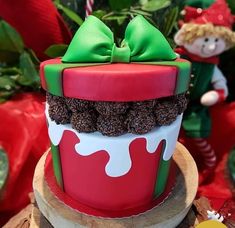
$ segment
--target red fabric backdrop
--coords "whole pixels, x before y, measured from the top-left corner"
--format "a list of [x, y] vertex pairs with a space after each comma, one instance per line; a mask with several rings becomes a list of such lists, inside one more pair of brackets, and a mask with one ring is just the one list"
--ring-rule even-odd
[[12, 99], [12, 100], [0, 105], [0, 145], [6, 150], [9, 160], [9, 174], [0, 202], [0, 228], [3, 222], [12, 215], [17, 212], [29, 203], [28, 193], [32, 191], [32, 179], [35, 167], [39, 159], [49, 146], [49, 142], [45, 117], [44, 114], [44, 104], [45, 98], [43, 95], [35, 93], [28, 93], [18, 95]]
[[34, 50], [38, 57], [42, 60], [46, 59], [44, 52], [50, 45], [55, 44], [65, 43], [69, 43], [71, 39], [71, 34], [69, 30], [64, 22], [62, 18], [54, 6], [51, 0], [0, 0], [0, 17], [2, 18], [12, 25], [21, 35], [27, 47], [28, 47]]

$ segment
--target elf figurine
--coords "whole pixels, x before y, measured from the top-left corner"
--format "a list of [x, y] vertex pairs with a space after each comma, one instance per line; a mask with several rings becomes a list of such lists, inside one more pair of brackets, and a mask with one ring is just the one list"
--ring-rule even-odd
[[235, 33], [232, 32], [232, 26], [234, 22], [234, 17], [231, 13], [225, 1], [226, 0], [217, 0], [207, 9], [196, 8], [187, 6], [184, 11], [184, 23], [180, 29], [176, 34], [174, 39], [179, 48], [175, 49], [182, 57], [192, 61], [192, 70], [190, 86], [188, 93], [189, 100], [189, 104], [184, 116], [182, 127], [185, 129], [186, 136], [190, 137], [195, 146], [202, 157], [206, 168], [213, 169], [217, 163], [216, 154], [214, 150], [207, 140], [211, 131], [211, 119], [209, 113], [209, 107], [225, 100], [228, 94], [228, 90], [225, 77], [217, 66], [219, 62], [218, 55], [232, 47], [235, 43]]

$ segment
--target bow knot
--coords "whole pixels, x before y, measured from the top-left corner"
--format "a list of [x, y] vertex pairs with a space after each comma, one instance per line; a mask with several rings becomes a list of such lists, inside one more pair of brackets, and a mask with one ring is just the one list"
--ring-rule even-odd
[[130, 58], [131, 52], [129, 47], [127, 46], [120, 47], [120, 48], [116, 46], [115, 42], [113, 45], [111, 56], [111, 61], [109, 62], [128, 62], [126, 63], [130, 62]]

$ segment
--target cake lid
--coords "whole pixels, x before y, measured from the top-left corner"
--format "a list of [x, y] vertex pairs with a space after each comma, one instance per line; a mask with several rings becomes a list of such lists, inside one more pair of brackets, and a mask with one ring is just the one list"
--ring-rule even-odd
[[[52, 60], [43, 62], [40, 68], [40, 75], [43, 88], [54, 95], [72, 97], [91, 100], [120, 101], [144, 100], [173, 95], [187, 91], [190, 71], [190, 65], [189, 61], [177, 59], [176, 55], [165, 38], [162, 33], [141, 16], [135, 17], [128, 25], [125, 32], [125, 37], [121, 44], [121, 47], [117, 47], [114, 40], [112, 31], [101, 21], [97, 18], [93, 16], [89, 16], [76, 33], [65, 54], [61, 59]], [[123, 68], [125, 64], [129, 65], [127, 69], [135, 73], [137, 64], [145, 64], [141, 67], [145, 73], [142, 76], [138, 74], [134, 77], [123, 74], [122, 70], [118, 73], [119, 64]], [[110, 91], [108, 95], [103, 90], [111, 87], [115, 87], [115, 91]], [[97, 65], [107, 65], [102, 68], [104, 73], [100, 73], [100, 67]], [[152, 86], [158, 82], [160, 90]], [[110, 64], [115, 67], [113, 71], [107, 70], [110, 69]], [[93, 71], [93, 77], [88, 73]], [[143, 83], [143, 89], [141, 90], [141, 83]], [[130, 86], [122, 86], [125, 84]], [[167, 84], [172, 88], [168, 88]]]

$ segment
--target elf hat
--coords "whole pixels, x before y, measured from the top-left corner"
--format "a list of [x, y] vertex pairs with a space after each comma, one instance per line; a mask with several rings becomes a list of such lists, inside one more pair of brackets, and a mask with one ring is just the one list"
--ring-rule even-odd
[[185, 10], [184, 23], [191, 23], [202, 24], [211, 23], [216, 26], [221, 26], [226, 27], [232, 30], [232, 26], [235, 21], [235, 17], [232, 15], [230, 10], [225, 0], [216, 0], [210, 7], [206, 9], [196, 8], [188, 6], [185, 7]]

